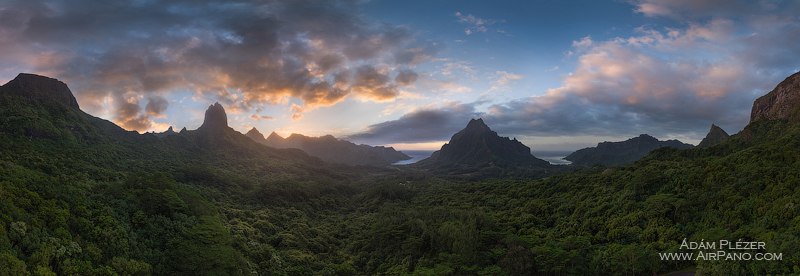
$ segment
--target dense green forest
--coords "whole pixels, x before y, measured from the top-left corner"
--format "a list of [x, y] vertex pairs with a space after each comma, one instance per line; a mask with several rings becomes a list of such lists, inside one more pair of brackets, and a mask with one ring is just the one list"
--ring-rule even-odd
[[[721, 145], [703, 149], [659, 149], [633, 165], [615, 168], [595, 167], [538, 179], [488, 179], [476, 181], [438, 177], [407, 168], [395, 169], [335, 166], [288, 151], [278, 151], [232, 138], [210, 139], [177, 135], [164, 138], [129, 133], [77, 110], [54, 103], [0, 95], [0, 275], [353, 275], [372, 274], [405, 275], [652, 274], [691, 269], [712, 274], [800, 274], [800, 127], [787, 121], [759, 121]], [[782, 252], [782, 261], [659, 261], [658, 252], [677, 252], [684, 237], [690, 240], [738, 239], [767, 242], [766, 252]]]

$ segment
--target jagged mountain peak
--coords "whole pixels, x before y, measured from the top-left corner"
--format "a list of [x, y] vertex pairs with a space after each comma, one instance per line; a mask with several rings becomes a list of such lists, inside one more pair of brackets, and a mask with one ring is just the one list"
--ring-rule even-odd
[[274, 131], [270, 133], [270, 134], [266, 139], [269, 141], [281, 141], [285, 139]]
[[55, 101], [69, 107], [80, 109], [77, 101], [71, 91], [65, 83], [53, 78], [27, 73], [20, 73], [17, 77], [0, 87], [0, 92], [5, 93], [12, 93], [29, 99]]
[[258, 141], [259, 142], [265, 139], [263, 135], [257, 128], [253, 127], [245, 134], [247, 136], [254, 140]]
[[451, 140], [429, 158], [420, 162], [424, 166], [440, 167], [445, 166], [459, 165], [482, 166], [488, 164], [517, 166], [520, 165], [528, 166], [530, 165], [544, 167], [549, 165], [549, 163], [533, 156], [529, 147], [521, 143], [515, 139], [513, 140], [506, 137], [502, 137], [488, 127], [483, 120], [479, 118], [470, 120], [466, 127], [452, 136]]
[[263, 140], [255, 138], [248, 134], [250, 138], [258, 142], [274, 148], [290, 148], [299, 149], [328, 162], [352, 165], [366, 165], [375, 166], [388, 165], [401, 160], [412, 158], [391, 148], [381, 147], [376, 147], [365, 145], [357, 145], [348, 141], [338, 139], [331, 135], [327, 135], [319, 137], [311, 137], [300, 134], [294, 133], [285, 138], [273, 131], [267, 138]]
[[491, 129], [485, 123], [482, 119], [483, 118], [479, 118], [477, 119], [471, 119], [468, 123], [465, 129], [465, 130], [470, 131], [491, 131]]
[[728, 139], [730, 136], [728, 133], [718, 126], [714, 124], [712, 124], [709, 131], [705, 137], [698, 145], [698, 147], [703, 148], [710, 147], [718, 144]]
[[650, 140], [658, 140], [658, 139], [648, 134], [641, 134], [635, 138]]
[[228, 127], [227, 120], [227, 116], [225, 110], [222, 105], [217, 102], [209, 106], [205, 113], [205, 118], [203, 123], [200, 128], [203, 129], [215, 129], [224, 128]]

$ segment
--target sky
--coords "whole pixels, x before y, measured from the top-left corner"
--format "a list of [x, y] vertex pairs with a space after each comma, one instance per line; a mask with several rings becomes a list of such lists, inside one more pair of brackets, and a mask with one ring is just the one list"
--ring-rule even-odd
[[201, 125], [206, 107], [218, 101], [226, 108], [230, 126], [243, 133], [256, 126], [262, 133], [332, 135], [359, 143], [393, 146], [401, 150], [437, 149], [472, 118], [481, 117], [502, 136], [515, 137], [536, 151], [562, 151], [579, 149], [604, 141], [619, 141], [645, 133], [661, 138], [698, 144], [713, 123], [734, 134], [747, 124], [753, 100], [774, 88], [781, 80], [800, 69], [800, 1], [689, 0], [483, 1], [411, 1], [355, 0], [343, 1], [197, 0], [65, 1], [0, 0], [0, 80], [10, 80], [22, 71], [58, 78], [67, 83], [86, 112], [138, 132], [163, 131], [169, 127], [195, 129]]

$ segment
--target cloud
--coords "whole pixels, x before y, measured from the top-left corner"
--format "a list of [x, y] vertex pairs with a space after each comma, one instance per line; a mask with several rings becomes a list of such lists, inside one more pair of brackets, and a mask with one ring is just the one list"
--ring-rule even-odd
[[406, 114], [395, 120], [388, 121], [368, 126], [364, 131], [345, 137], [348, 139], [362, 143], [382, 144], [393, 143], [409, 143], [426, 142], [448, 140], [452, 134], [463, 128], [471, 118], [477, 117], [480, 115], [475, 109], [474, 104], [453, 103], [449, 103], [442, 106], [422, 108]]
[[257, 121], [266, 120], [270, 120], [274, 119], [274, 117], [266, 115], [253, 114], [249, 117], [252, 119]]
[[491, 85], [489, 91], [497, 91], [506, 89], [509, 84], [514, 81], [520, 80], [525, 76], [518, 74], [511, 73], [504, 71], [496, 71], [495, 73], [494, 80]]
[[587, 49], [592, 46], [593, 42], [593, 41], [589, 35], [578, 40], [572, 42], [572, 47], [578, 50], [583, 50]]
[[169, 103], [165, 98], [155, 95], [148, 98], [148, 102], [145, 107], [145, 111], [148, 116], [157, 117], [163, 117], [165, 112], [168, 107]]
[[402, 70], [398, 72], [398, 73], [395, 77], [395, 83], [396, 83], [401, 86], [407, 86], [412, 84], [418, 80], [419, 76], [416, 72], [409, 70]]
[[[374, 22], [366, 19], [360, 14], [358, 1], [264, 1], [236, 0], [172, 1], [168, 3], [157, 1], [48, 1], [13, 0], [0, 3], [0, 45], [4, 50], [0, 65], [14, 64], [20, 70], [45, 73], [66, 81], [71, 85], [82, 105], [92, 111], [101, 112], [103, 99], [132, 93], [163, 98], [176, 91], [191, 91], [212, 101], [218, 100], [232, 109], [251, 110], [267, 104], [288, 104], [291, 97], [299, 108], [290, 108], [294, 112], [335, 104], [350, 96], [371, 100], [385, 101], [397, 97], [395, 78], [384, 78], [374, 74], [411, 76], [412, 66], [428, 61], [440, 50], [437, 43], [417, 41], [406, 27]], [[151, 117], [151, 110], [146, 108], [142, 116]], [[364, 68], [362, 64], [370, 64], [371, 68]]]
[[[728, 18], [714, 18], [700, 21], [682, 21], [686, 27], [682, 29], [667, 28], [662, 30], [639, 28], [634, 36], [614, 38], [606, 41], [592, 41], [587, 37], [572, 44], [578, 54], [576, 70], [565, 77], [560, 87], [550, 89], [543, 95], [525, 98], [491, 106], [487, 113], [487, 120], [500, 131], [511, 134], [548, 136], [561, 135], [634, 135], [640, 133], [648, 133], [659, 136], [702, 136], [711, 123], [717, 123], [731, 131], [739, 129], [747, 123], [752, 100], [768, 91], [781, 80], [793, 72], [800, 63], [800, 48], [786, 39], [800, 39], [800, 26], [797, 18], [770, 21], [772, 24], [761, 24], [765, 19], [750, 18], [743, 20]], [[676, 8], [671, 5], [667, 10], [671, 13]]]
[[[740, 17], [720, 17], [715, 10], [692, 6], [688, 8], [671, 5], [660, 13], [672, 14], [676, 11], [693, 10], [689, 17], [668, 17], [679, 22], [682, 28], [655, 29], [646, 27], [636, 28], [633, 35], [602, 40], [594, 40], [587, 36], [574, 42], [572, 50], [577, 62], [574, 71], [564, 77], [561, 84], [538, 95], [489, 106], [482, 116], [492, 128], [502, 134], [532, 137], [627, 137], [647, 133], [660, 137], [687, 137], [702, 138], [711, 123], [716, 123], [730, 132], [739, 130], [748, 122], [750, 109], [754, 99], [770, 90], [787, 76], [796, 71], [800, 60], [800, 24], [800, 18], [784, 11], [796, 4], [783, 2], [785, 6], [775, 8], [755, 6], [749, 15]], [[458, 130], [459, 121], [479, 113], [476, 109], [444, 109], [422, 110], [409, 113], [396, 120], [373, 125], [365, 132], [355, 136], [385, 140], [397, 143], [437, 141]], [[441, 119], [435, 123], [426, 123], [421, 114], [436, 118], [450, 118], [454, 121]], [[427, 126], [438, 124], [446, 126], [447, 131], [437, 132]], [[419, 139], [407, 134], [419, 130], [428, 139]], [[641, 3], [681, 3], [681, 1], [665, 2], [642, 1]], [[652, 15], [657, 15], [659, 11], [649, 10]], [[504, 78], [509, 82], [515, 78]]]
[[450, 76], [462, 74], [470, 78], [473, 78], [475, 74], [475, 70], [468, 62], [464, 61], [452, 61], [444, 63], [440, 71], [443, 76]]
[[464, 14], [460, 12], [456, 12], [455, 15], [458, 19], [458, 22], [468, 25], [464, 30], [465, 35], [470, 35], [476, 33], [485, 33], [489, 30], [489, 26], [494, 25], [497, 21], [489, 19], [480, 18], [469, 14]]
[[127, 129], [142, 130], [148, 129], [154, 124], [145, 113], [143, 113], [139, 103], [139, 98], [137, 95], [127, 94], [115, 99], [117, 106], [115, 120], [121, 126]]
[[649, 0], [632, 0], [631, 2], [635, 7], [635, 11], [648, 16], [657, 17], [666, 17], [683, 20], [707, 18], [717, 18], [724, 17], [729, 18], [759, 16], [773, 14], [789, 14], [794, 13], [800, 8], [800, 4], [796, 1], [762, 1], [740, 0], [673, 0], [669, 1]]

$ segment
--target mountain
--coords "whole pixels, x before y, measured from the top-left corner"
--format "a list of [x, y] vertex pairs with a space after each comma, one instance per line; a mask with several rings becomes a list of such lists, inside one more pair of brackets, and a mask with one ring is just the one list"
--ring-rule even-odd
[[19, 134], [32, 139], [37, 138], [73, 142], [95, 142], [113, 140], [129, 140], [134, 138], [137, 132], [127, 131], [108, 121], [87, 114], [81, 110], [73, 94], [66, 84], [56, 79], [32, 74], [21, 73], [17, 77], [0, 87], [0, 106], [11, 107], [0, 110], [0, 125], [2, 131], [12, 135]]
[[[280, 270], [255, 269], [247, 266], [252, 262], [239, 248], [250, 240], [235, 241], [225, 214], [243, 214], [246, 205], [253, 204], [259, 211], [248, 217], [264, 219], [264, 215], [284, 213], [278, 206], [313, 200], [320, 197], [344, 197], [351, 189], [341, 187], [342, 183], [356, 182], [350, 177], [372, 173], [366, 169], [327, 164], [296, 149], [275, 149], [257, 143], [228, 127], [224, 109], [219, 103], [209, 107], [202, 127], [159, 138], [151, 133], [143, 134], [125, 130], [114, 124], [82, 112], [68, 87], [56, 79], [21, 73], [17, 78], [0, 87], [0, 239], [0, 275], [95, 275], [99, 274], [148, 275], [235, 275], [248, 274], [277, 275]], [[276, 228], [291, 229], [288, 220], [279, 221], [267, 218]], [[306, 236], [314, 235], [309, 231], [294, 228], [291, 232]], [[228, 194], [237, 200], [225, 199]], [[290, 208], [303, 208], [298, 204]]]
[[0, 94], [17, 95], [31, 100], [56, 102], [71, 108], [80, 109], [76, 99], [66, 84], [56, 79], [33, 74], [24, 73], [20, 73], [17, 77], [0, 87]]
[[675, 140], [661, 141], [647, 134], [641, 134], [640, 136], [629, 139], [625, 141], [615, 142], [601, 142], [595, 147], [586, 148], [576, 151], [564, 158], [576, 165], [589, 166], [595, 165], [616, 166], [628, 164], [632, 163], [640, 159], [652, 151], [659, 148], [666, 147], [681, 149], [687, 149], [694, 146]]
[[[744, 275], [790, 274], [797, 270], [800, 239], [797, 234], [800, 158], [800, 124], [787, 123], [786, 118], [761, 118], [745, 127], [756, 139], [743, 139], [741, 131], [710, 150], [661, 148], [653, 151], [643, 160], [621, 169], [593, 168], [537, 179], [455, 181], [438, 175], [430, 177], [410, 166], [385, 169], [294, 162], [274, 157], [284, 152], [258, 144], [236, 131], [187, 130], [162, 138], [124, 131], [119, 135], [100, 121], [65, 102], [46, 97], [26, 97], [26, 91], [0, 92], [0, 243], [0, 275], [309, 275], [317, 273], [344, 275], [416, 274], [559, 275], [675, 274]], [[696, 261], [666, 262], [659, 259], [659, 252], [675, 252], [682, 240], [697, 241], [706, 238], [765, 243], [764, 253], [784, 257], [765, 262], [734, 260], [720, 262]], [[486, 130], [480, 125], [450, 142], [455, 146]], [[501, 172], [520, 172], [519, 167], [500, 167], [495, 163], [482, 167]], [[222, 137], [215, 143], [198, 146], [198, 137]], [[486, 133], [482, 148], [495, 149]], [[61, 136], [38, 136], [36, 130]], [[464, 172], [476, 166], [458, 165]], [[800, 106], [784, 106], [799, 111]]]
[[717, 125], [712, 124], [710, 129], [708, 133], [702, 141], [698, 144], [697, 148], [705, 148], [717, 145], [728, 139], [730, 135]]
[[327, 162], [351, 165], [365, 165], [382, 166], [389, 165], [398, 161], [410, 159], [411, 157], [390, 147], [362, 145], [358, 145], [348, 141], [335, 138], [334, 136], [328, 135], [320, 137], [310, 137], [298, 134], [293, 134], [286, 138], [282, 137], [273, 131], [266, 139], [256, 128], [252, 128], [246, 135], [257, 142], [276, 148], [289, 148], [300, 149], [312, 156], [317, 157]]
[[164, 137], [178, 134], [178, 132], [175, 132], [172, 126], [170, 126], [166, 131], [159, 133], [152, 132], [154, 133], [151, 133], [157, 137]]
[[800, 120], [798, 115], [800, 115], [797, 107], [800, 106], [800, 71], [788, 77], [780, 83], [771, 91], [765, 95], [760, 97], [754, 101], [751, 112], [751, 123], [761, 120], [766, 120], [789, 119], [796, 121]]
[[276, 144], [274, 145], [280, 144], [285, 142], [283, 137], [273, 131], [270, 134], [266, 139], [267, 143], [270, 144]]
[[245, 135], [255, 141], [262, 144], [266, 142], [266, 140], [261, 132], [260, 132], [254, 127], [250, 129]]
[[218, 103], [214, 103], [207, 108], [203, 122], [198, 129], [186, 131], [184, 127], [177, 135], [168, 136], [175, 138], [166, 142], [175, 143], [175, 147], [186, 148], [199, 154], [201, 153], [213, 155], [225, 155], [231, 158], [270, 158], [287, 162], [308, 165], [321, 166], [321, 160], [296, 149], [279, 149], [265, 146], [255, 141], [248, 136], [239, 132], [228, 126], [227, 116], [224, 107]]
[[211, 131], [217, 131], [225, 129], [229, 129], [227, 122], [227, 118], [226, 113], [222, 105], [217, 102], [209, 106], [205, 113], [205, 117], [203, 122], [199, 129]]
[[453, 174], [469, 173], [489, 169], [496, 171], [502, 171], [513, 168], [535, 168], [539, 169], [551, 167], [548, 162], [534, 157], [531, 153], [531, 149], [517, 140], [499, 136], [496, 132], [491, 130], [481, 118], [470, 120], [466, 127], [452, 136], [449, 142], [442, 146], [440, 150], [435, 152], [429, 158], [419, 161], [415, 166], [431, 169], [435, 171], [448, 171]]

